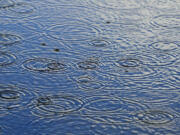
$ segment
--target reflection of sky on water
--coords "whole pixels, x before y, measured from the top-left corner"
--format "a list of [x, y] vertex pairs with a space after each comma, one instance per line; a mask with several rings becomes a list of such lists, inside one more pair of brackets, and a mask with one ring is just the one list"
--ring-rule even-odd
[[124, 134], [178, 134], [180, 131], [179, 125], [180, 111], [179, 107], [180, 81], [180, 63], [179, 59], [180, 41], [180, 17], [179, 10], [180, 4], [178, 0], [88, 0], [46, 0], [42, 1], [12, 0], [0, 0], [0, 112], [0, 134], [7, 135], [25, 135], [30, 134], [45, 135], [58, 134], [56, 135], [69, 134], [107, 134], [111, 135]]

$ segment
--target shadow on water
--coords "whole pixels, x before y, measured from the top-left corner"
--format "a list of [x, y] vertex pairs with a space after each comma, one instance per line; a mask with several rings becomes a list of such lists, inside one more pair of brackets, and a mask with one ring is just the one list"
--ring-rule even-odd
[[70, 135], [83, 134], [90, 135], [94, 134], [101, 135], [116, 135], [120, 134], [124, 135], [155, 134], [180, 134], [180, 111], [179, 107], [180, 83], [180, 39], [180, 17], [179, 10], [180, 4], [178, 0], [88, 0], [46, 0], [42, 1], [26, 0], [0, 0], [0, 120], [0, 134], [5, 135], [50, 135], [55, 134], [59, 135], [66, 134]]

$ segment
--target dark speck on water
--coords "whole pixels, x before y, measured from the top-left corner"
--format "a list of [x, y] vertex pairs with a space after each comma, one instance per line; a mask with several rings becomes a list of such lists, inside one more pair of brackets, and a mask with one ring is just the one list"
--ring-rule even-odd
[[41, 43], [42, 46], [47, 46], [47, 44], [45, 43]]
[[60, 50], [56, 48], [57, 49], [54, 49], [55, 52], [59, 52]]
[[107, 25], [108, 24], [112, 23], [110, 21], [106, 21]]

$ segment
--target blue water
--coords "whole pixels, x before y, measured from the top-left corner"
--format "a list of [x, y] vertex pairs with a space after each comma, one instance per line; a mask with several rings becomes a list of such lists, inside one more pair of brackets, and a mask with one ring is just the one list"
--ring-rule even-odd
[[0, 0], [0, 134], [5, 135], [180, 135], [180, 0], [40, 0]]

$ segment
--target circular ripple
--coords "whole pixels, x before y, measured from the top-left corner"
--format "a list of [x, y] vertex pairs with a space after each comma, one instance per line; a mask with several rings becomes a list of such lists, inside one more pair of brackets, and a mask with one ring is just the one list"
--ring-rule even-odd
[[66, 70], [67, 66], [67, 65], [64, 64], [52, 59], [44, 58], [33, 58], [35, 59], [30, 59], [25, 61], [23, 65], [24, 67], [25, 68], [32, 71], [47, 72], [55, 72], [62, 71]]
[[[168, 88], [163, 90], [161, 86], [159, 89], [154, 89], [152, 88], [156, 86], [151, 85], [153, 84], [149, 85], [150, 88], [149, 89], [147, 85], [146, 88], [138, 88], [136, 87], [135, 91], [126, 91], [122, 94], [125, 96], [130, 98], [131, 99], [138, 101], [139, 103], [143, 103], [149, 105], [168, 105], [173, 102], [174, 102], [175, 100], [176, 102], [179, 97], [178, 92], [176, 92], [176, 89], [172, 89]], [[143, 83], [142, 81], [140, 85], [143, 85]], [[137, 82], [136, 85], [138, 85]], [[132, 79], [131, 81], [133, 81]], [[158, 83], [157, 81], [156, 83]]]
[[180, 15], [176, 14], [171, 14], [173, 15], [160, 15], [153, 18], [151, 22], [152, 25], [159, 27], [174, 28], [179, 28], [180, 26]]
[[151, 111], [142, 112], [144, 113], [139, 113], [137, 116], [138, 120], [139, 120], [147, 124], [157, 125], [161, 124], [165, 124], [171, 122], [174, 118], [174, 116], [168, 112], [157, 110], [149, 110]]
[[81, 21], [71, 21], [73, 22], [68, 22], [65, 24], [61, 24], [53, 26], [48, 30], [48, 35], [53, 38], [66, 41], [85, 41], [97, 36], [99, 34], [99, 30], [96, 27]]
[[84, 114], [102, 114], [117, 113], [128, 113], [130, 114], [137, 111], [144, 110], [144, 108], [145, 106], [134, 101], [128, 99], [122, 98], [120, 99], [115, 97], [99, 96], [95, 96], [88, 98], [86, 101], [86, 105], [84, 106], [85, 112], [84, 110]]
[[123, 98], [119, 98], [107, 96], [102, 96], [102, 95], [100, 96], [94, 96], [87, 99], [87, 100], [85, 99], [86, 104], [85, 105], [81, 111], [81, 114], [85, 116], [92, 121], [96, 122], [97, 123], [114, 124], [114, 125], [119, 124], [117, 125], [121, 124], [128, 123], [133, 121], [132, 118], [134, 112], [142, 111], [143, 110], [147, 108], [146, 106], [135, 101]]
[[138, 1], [130, 0], [127, 1], [123, 0], [120, 1], [116, 0], [97, 0], [99, 1], [95, 0], [90, 0], [90, 2], [87, 2], [90, 4], [94, 6], [97, 6], [99, 9], [99, 7], [103, 8], [118, 9], [128, 9], [139, 8], [141, 6], [140, 3], [136, 2]]
[[149, 66], [165, 66], [170, 65], [176, 62], [177, 58], [178, 57], [174, 54], [170, 54], [169, 52], [164, 53], [162, 52], [151, 52], [142, 54], [144, 56], [139, 56], [143, 59], [143, 63]]
[[126, 59], [122, 59], [118, 60], [116, 64], [119, 66], [126, 67], [136, 67], [140, 66], [140, 63], [143, 63], [137, 59], [129, 58]]
[[83, 105], [83, 102], [79, 99], [75, 97], [67, 95], [50, 95], [52, 96], [48, 96], [40, 97], [34, 101], [33, 105], [32, 114], [33, 114], [40, 117], [47, 117], [60, 116], [69, 113], [77, 111], [81, 109]]
[[126, 55], [124, 56], [116, 56], [105, 58], [105, 59], [101, 61], [101, 68], [100, 72], [103, 74], [107, 74], [120, 77], [144, 77], [154, 75], [156, 72], [157, 71], [153, 68], [151, 68], [144, 64], [143, 58], [141, 57], [137, 57], [137, 55]]
[[[165, 66], [170, 65], [177, 61], [177, 57], [176, 54], [170, 54], [170, 52], [158, 52], [156, 51], [146, 52], [145, 51], [141, 53], [140, 52], [138, 53], [134, 53], [124, 54], [124, 57], [123, 54], [120, 56], [116, 56], [117, 58], [120, 57], [119, 60], [118, 60], [115, 62], [117, 66], [118, 65], [122, 67], [126, 67], [125, 66], [125, 63], [129, 65], [126, 65], [127, 66], [130, 68], [132, 67], [133, 68], [132, 66], [137, 67], [139, 67], [143, 65], [152, 66]], [[128, 63], [129, 62], [131, 63]]]
[[20, 42], [21, 38], [17, 35], [9, 34], [0, 33], [0, 46], [5, 46], [12, 45], [18, 42]]
[[14, 54], [11, 54], [4, 52], [0, 52], [0, 67], [4, 67], [12, 64], [15, 63], [16, 59], [16, 56], [12, 55]]
[[6, 86], [7, 85], [0, 85], [0, 110], [6, 112], [14, 110], [17, 110], [26, 108], [30, 102], [36, 95], [36, 94], [31, 91], [28, 90], [24, 88], [8, 85]]
[[13, 7], [14, 6], [14, 2], [13, 2], [10, 0], [0, 0], [0, 9], [3, 8]]
[[5, 91], [0, 91], [0, 95], [1, 99], [10, 100], [15, 100], [19, 98], [19, 94], [17, 92], [9, 90], [3, 90]]
[[79, 69], [88, 70], [94, 70], [98, 68], [99, 64], [99, 62], [97, 58], [92, 58], [94, 57], [90, 58], [89, 58], [83, 61], [77, 63], [77, 65]]
[[162, 41], [158, 42], [155, 42], [150, 45], [152, 47], [157, 50], [166, 51], [171, 51], [175, 50], [179, 48], [178, 42], [170, 42], [166, 41], [168, 42]]
[[15, 13], [22, 14], [27, 14], [32, 13], [35, 9], [33, 6], [27, 3], [15, 3], [12, 8], [8, 9]]
[[[22, 20], [29, 17], [29, 18], [33, 19], [31, 18], [38, 15], [37, 14], [33, 14], [35, 11], [35, 7], [29, 3], [21, 2], [14, 2], [13, 5], [11, 5], [3, 10], [2, 13], [3, 18], [6, 19], [11, 22], [12, 20], [13, 24], [15, 22], [19, 22], [21, 18], [21, 20]], [[27, 21], [26, 19], [25, 21]]]
[[81, 76], [77, 78], [76, 81], [79, 87], [83, 89], [88, 91], [89, 90], [94, 90], [101, 89], [103, 86], [103, 84], [99, 81], [96, 80], [90, 76]]
[[110, 42], [107, 41], [102, 39], [96, 39], [92, 40], [90, 43], [89, 41], [89, 45], [93, 46], [94, 47], [100, 47], [98, 48], [104, 47], [108, 47], [110, 43]]
[[[60, 135], [61, 134], [74, 135], [78, 133], [79, 134], [84, 135], [105, 134], [108, 132], [104, 132], [109, 129], [111, 132], [113, 128], [113, 126], [107, 129], [107, 126], [103, 124], [104, 125], [100, 125], [96, 123], [89, 120], [85, 117], [77, 115], [69, 115], [62, 117], [59, 119], [58, 119], [48, 122], [47, 121], [45, 122], [41, 120], [34, 122], [32, 122], [29, 126], [33, 127], [34, 128], [39, 130], [34, 130], [36, 133], [33, 132], [33, 130], [29, 131], [28, 132], [28, 133], [33, 134], [39, 134], [37, 133], [46, 134], [56, 134]], [[119, 133], [117, 128], [117, 133]], [[116, 128], [115, 125], [114, 128]], [[57, 126], [54, 126], [55, 125]]]
[[178, 5], [176, 0], [175, 0], [150, 0], [149, 2], [148, 0], [148, 5], [149, 5], [158, 9], [159, 11], [159, 9], [163, 9], [165, 11], [169, 10], [167, 9], [171, 10], [175, 10], [177, 5], [178, 8]]

